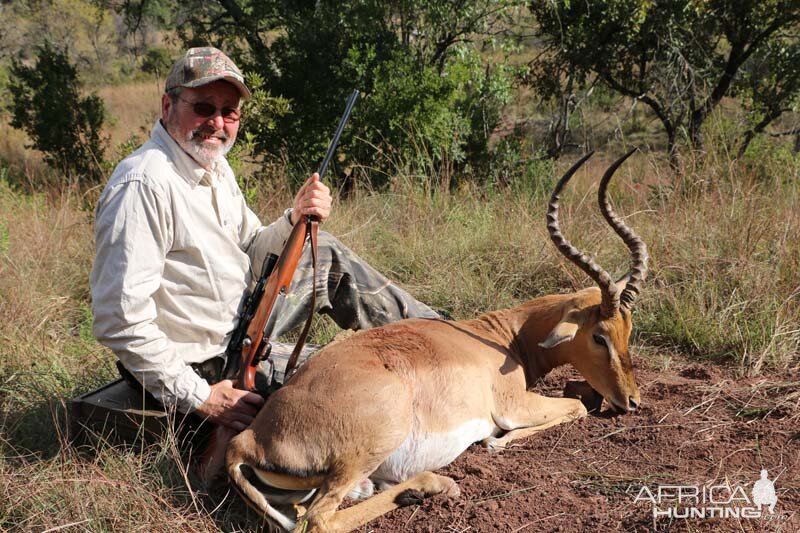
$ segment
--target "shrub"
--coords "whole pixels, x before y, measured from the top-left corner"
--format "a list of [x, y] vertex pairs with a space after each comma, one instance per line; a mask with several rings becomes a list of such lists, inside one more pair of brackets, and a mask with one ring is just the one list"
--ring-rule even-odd
[[34, 66], [28, 66], [18, 59], [12, 60], [11, 73], [8, 86], [12, 97], [8, 109], [12, 115], [11, 126], [24, 130], [32, 140], [32, 147], [43, 152], [48, 165], [83, 183], [97, 183], [103, 176], [104, 141], [101, 137], [101, 131], [105, 116], [105, 109], [102, 99], [94, 94], [82, 98], [76, 68], [70, 62], [65, 51], [56, 50], [49, 42], [36, 47], [36, 58]]

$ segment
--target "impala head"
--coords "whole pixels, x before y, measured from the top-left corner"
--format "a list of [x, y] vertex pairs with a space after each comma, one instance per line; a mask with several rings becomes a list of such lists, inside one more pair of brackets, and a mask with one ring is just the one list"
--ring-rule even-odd
[[612, 210], [607, 199], [607, 186], [617, 168], [631, 155], [633, 150], [611, 165], [602, 178], [598, 193], [599, 206], [604, 218], [625, 243], [632, 255], [631, 272], [616, 283], [593, 259], [577, 250], [562, 235], [558, 221], [558, 207], [562, 188], [592, 154], [586, 155], [568, 170], [555, 187], [548, 208], [547, 218], [549, 235], [560, 252], [593, 279], [598, 286], [578, 292], [566, 301], [561, 318], [540, 346], [546, 349], [563, 350], [563, 360], [570, 362], [583, 376], [617, 411], [626, 412], [635, 410], [640, 403], [640, 395], [635, 382], [629, 349], [629, 340], [632, 327], [631, 310], [646, 274], [648, 257], [645, 244]]

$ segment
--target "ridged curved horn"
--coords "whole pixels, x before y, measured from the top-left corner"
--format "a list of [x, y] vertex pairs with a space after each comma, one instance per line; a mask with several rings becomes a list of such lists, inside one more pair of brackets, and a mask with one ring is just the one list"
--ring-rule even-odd
[[622, 221], [611, 208], [607, 196], [607, 187], [616, 170], [621, 166], [624, 161], [637, 150], [633, 149], [613, 163], [607, 170], [601, 180], [598, 191], [598, 203], [603, 216], [621, 238], [632, 254], [632, 265], [628, 281], [620, 296], [621, 305], [630, 310], [640, 291], [640, 286], [646, 277], [648, 256], [646, 245], [637, 234]]
[[614, 315], [620, 306], [620, 297], [619, 290], [609, 274], [604, 270], [588, 256], [583, 254], [567, 241], [561, 233], [558, 218], [558, 208], [562, 189], [575, 173], [594, 153], [590, 152], [571, 167], [562, 177], [557, 184], [551, 196], [547, 213], [547, 226], [551, 239], [561, 253], [594, 280], [600, 287], [602, 296], [601, 307], [601, 314], [605, 319]]

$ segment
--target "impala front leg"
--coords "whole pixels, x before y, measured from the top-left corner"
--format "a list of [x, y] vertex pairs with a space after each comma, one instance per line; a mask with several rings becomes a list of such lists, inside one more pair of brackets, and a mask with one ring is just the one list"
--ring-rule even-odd
[[509, 405], [494, 417], [497, 424], [503, 429], [507, 429], [507, 433], [500, 437], [490, 437], [483, 440], [482, 444], [491, 451], [496, 451], [507, 447], [509, 443], [532, 435], [559, 424], [587, 416], [587, 410], [580, 400], [568, 398], [555, 398], [545, 397], [535, 393], [526, 391], [524, 395], [518, 403]]

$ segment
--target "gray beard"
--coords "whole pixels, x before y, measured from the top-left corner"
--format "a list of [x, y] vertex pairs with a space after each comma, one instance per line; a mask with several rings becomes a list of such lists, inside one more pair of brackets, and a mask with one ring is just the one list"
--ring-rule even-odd
[[227, 139], [220, 147], [210, 148], [202, 145], [202, 141], [197, 139], [198, 135], [197, 130], [189, 134], [186, 138], [179, 141], [180, 146], [199, 163], [204, 166], [209, 166], [221, 158], [225, 157], [232, 147], [234, 139]]
[[233, 146], [236, 136], [226, 139], [220, 147], [211, 149], [204, 147], [198, 139], [201, 128], [194, 130], [181, 138], [171, 133], [169, 125], [177, 128], [177, 124], [161, 122], [173, 138], [186, 153], [202, 166], [209, 167], [221, 158], [224, 158]]

